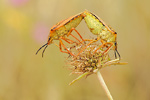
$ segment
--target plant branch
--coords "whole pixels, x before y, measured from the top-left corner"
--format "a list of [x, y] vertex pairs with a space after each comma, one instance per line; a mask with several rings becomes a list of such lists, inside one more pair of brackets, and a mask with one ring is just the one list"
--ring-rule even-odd
[[100, 83], [105, 91], [109, 99], [109, 100], [113, 100], [113, 98], [106, 84], [105, 83], [105, 82], [100, 72], [101, 71], [97, 71], [97, 73], [98, 79]]

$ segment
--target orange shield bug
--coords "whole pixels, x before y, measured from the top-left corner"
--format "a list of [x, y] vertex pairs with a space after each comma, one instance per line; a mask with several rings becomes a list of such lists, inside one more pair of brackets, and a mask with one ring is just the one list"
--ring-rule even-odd
[[[116, 54], [118, 54], [118, 55], [120, 59], [120, 55], [118, 51], [117, 50], [117, 43], [116, 39], [117, 37], [117, 33], [107, 25], [105, 23], [102, 19], [98, 18], [97, 16], [90, 12], [86, 10], [81, 14], [84, 16], [84, 19], [87, 25], [91, 32], [95, 35], [97, 35], [97, 39], [95, 40], [90, 40], [92, 41], [88, 44], [87, 45], [87, 46], [94, 42], [99, 40], [100, 39], [102, 43], [102, 44], [95, 52], [99, 49], [105, 46], [110, 45], [107, 50], [111, 47], [113, 46], [115, 48], [113, 48], [115, 51], [115, 58], [117, 58]], [[84, 49], [79, 52], [77, 56], [83, 51], [86, 47]]]
[[[74, 30], [75, 30], [75, 31], [79, 36], [82, 40], [83, 41], [84, 41], [82, 37], [76, 29], [75, 29], [79, 24], [83, 18], [83, 16], [81, 12], [80, 14], [70, 17], [65, 20], [60, 21], [60, 22], [53, 26], [50, 30], [50, 34], [49, 34], [47, 43], [45, 44], [41, 47], [40, 47], [36, 53], [36, 54], [44, 47], [45, 47], [42, 53], [42, 58], [43, 56], [43, 55], [45, 51], [45, 50], [48, 46], [49, 45], [54, 42], [52, 41], [55, 40], [59, 40], [59, 45], [60, 51], [64, 53], [68, 53], [72, 55], [73, 56], [74, 56], [65, 46], [62, 41], [63, 40], [71, 44], [72, 43], [73, 43], [75, 42], [71, 40], [66, 37], [67, 36], [71, 35], [72, 36], [81, 43], [81, 41], [75, 37], [75, 36], [70, 33]], [[60, 46], [62, 46], [68, 51], [62, 51], [62, 47]]]
[[[60, 21], [60, 22], [53, 26], [50, 30], [50, 32], [47, 43], [42, 46], [36, 53], [36, 54], [44, 47], [45, 47], [42, 54], [42, 57], [48, 45], [50, 45], [53, 41], [54, 40], [59, 40], [59, 47], [61, 52], [68, 53], [75, 57], [65, 46], [62, 41], [63, 40], [64, 40], [69, 43], [73, 43], [75, 42], [65, 37], [67, 34], [67, 36], [71, 35], [72, 36], [81, 43], [75, 36], [70, 33], [74, 30], [75, 30], [78, 35], [79, 35], [83, 42], [84, 41], [92, 41], [76, 55], [79, 56], [79, 54], [85, 50], [87, 46], [96, 41], [101, 40], [102, 44], [95, 52], [99, 49], [106, 46], [108, 47], [106, 51], [110, 48], [113, 47], [115, 48], [113, 48], [115, 51], [115, 58], [117, 58], [117, 54], [116, 56], [117, 53], [120, 59], [120, 55], [117, 49], [117, 43], [116, 39], [117, 37], [117, 33], [107, 25], [105, 23], [102, 19], [98, 18], [97, 16], [90, 12], [86, 10], [85, 11], [79, 14], [68, 18], [68, 19]], [[81, 35], [79, 33], [75, 28], [79, 25], [82, 20], [83, 19], [84, 19], [87, 25], [91, 32], [95, 35], [97, 35], [97, 38], [94, 40], [87, 40], [89, 39], [83, 40], [83, 39]], [[62, 47], [60, 46], [62, 46], [68, 51], [62, 51]], [[110, 45], [109, 47], [107, 46]]]

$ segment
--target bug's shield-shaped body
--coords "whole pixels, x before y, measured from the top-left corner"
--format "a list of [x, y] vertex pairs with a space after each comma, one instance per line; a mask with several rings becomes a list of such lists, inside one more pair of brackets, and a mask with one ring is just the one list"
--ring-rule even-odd
[[[82, 40], [84, 41], [82, 37], [76, 29], [75, 29], [80, 23], [83, 18], [82, 13], [78, 14], [74, 16], [73, 16], [61, 21], [55, 25], [50, 29], [50, 33], [48, 37], [47, 43], [45, 44], [41, 47], [40, 47], [36, 53], [37, 54], [43, 47], [44, 49], [42, 53], [42, 58], [43, 56], [43, 55], [45, 51], [45, 50], [48, 46], [49, 45], [54, 42], [52, 41], [55, 40], [59, 40], [59, 46], [57, 45], [59, 47], [60, 51], [64, 53], [68, 53], [72, 55], [73, 55], [65, 46], [62, 41], [62, 39], [71, 44], [71, 43], [75, 43], [75, 42], [65, 37], [66, 35], [69, 36], [71, 34], [74, 38], [80, 42], [82, 42], [70, 33], [74, 30], [75, 30]], [[66, 50], [68, 51], [63, 51], [62, 49], [62, 45], [65, 49]]]
[[86, 11], [83, 12], [84, 16], [85, 15], [84, 19], [88, 27], [93, 34], [98, 36], [99, 38], [106, 42], [116, 42], [116, 34], [115, 36], [116, 32], [115, 32], [108, 27], [102, 20], [92, 13], [86, 10]]
[[109, 48], [112, 46], [115, 51], [115, 58], [117, 58], [116, 54], [118, 54], [120, 60], [120, 55], [118, 51], [117, 50], [117, 40], [116, 42], [117, 33], [107, 25], [105, 23], [102, 19], [98, 18], [97, 16], [90, 12], [86, 10], [83, 12], [84, 18], [84, 19], [88, 27], [93, 34], [97, 35], [97, 40], [98, 40], [100, 39], [102, 43], [102, 45], [98, 48], [101, 49], [99, 48], [108, 44], [110, 44], [110, 47]]
[[51, 42], [54, 40], [57, 40], [61, 37], [63, 37], [68, 34], [68, 33], [72, 28], [76, 28], [80, 23], [83, 18], [84, 17], [80, 14], [73, 16], [61, 21], [52, 27], [50, 31], [49, 37]]

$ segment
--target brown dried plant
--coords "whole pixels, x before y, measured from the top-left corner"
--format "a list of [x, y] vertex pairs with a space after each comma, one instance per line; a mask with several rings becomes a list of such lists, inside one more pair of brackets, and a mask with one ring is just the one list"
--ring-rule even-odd
[[[69, 56], [66, 60], [68, 66], [69, 64], [69, 69], [72, 70], [71, 74], [79, 74], [80, 76], [73, 80], [69, 85], [71, 85], [78, 80], [85, 76], [86, 77], [92, 74], [97, 74], [98, 78], [106, 93], [110, 100], [113, 100], [111, 95], [101, 75], [99, 70], [104, 67], [112, 65], [120, 65], [125, 64], [127, 63], [122, 63], [121, 64], [120, 59], [114, 59], [114, 60], [110, 58], [109, 52], [111, 49], [112, 48], [107, 49], [106, 47], [100, 49], [95, 52], [95, 51], [100, 45], [100, 43], [96, 42], [94, 43], [89, 45], [80, 55], [76, 57], [69, 55]], [[68, 48], [72, 53], [77, 54], [86, 46], [87, 43], [88, 45], [88, 41], [87, 40], [86, 44], [82, 44], [82, 43], [74, 45], [73, 45]]]

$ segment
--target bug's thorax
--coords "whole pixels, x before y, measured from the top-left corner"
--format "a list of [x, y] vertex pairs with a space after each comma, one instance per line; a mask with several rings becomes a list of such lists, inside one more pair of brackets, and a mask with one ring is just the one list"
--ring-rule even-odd
[[103, 40], [107, 42], [115, 42], [116, 40], [116, 35], [111, 33], [112, 32], [110, 32], [106, 30], [102, 30], [101, 33], [98, 34], [99, 37]]
[[50, 32], [49, 37], [51, 37], [51, 39], [56, 40], [60, 39], [58, 38], [62, 36], [63, 36], [68, 32], [64, 32], [64, 29], [62, 29], [63, 27], [58, 28], [60, 29], [55, 30], [51, 29]]
[[51, 30], [50, 31], [48, 38], [47, 43], [49, 46], [53, 41], [54, 40], [57, 38], [58, 38], [58, 37], [55, 31]]

